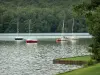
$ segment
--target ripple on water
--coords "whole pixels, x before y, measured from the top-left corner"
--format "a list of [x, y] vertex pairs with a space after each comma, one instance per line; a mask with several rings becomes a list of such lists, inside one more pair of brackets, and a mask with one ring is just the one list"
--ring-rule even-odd
[[61, 72], [69, 71], [75, 69], [80, 68], [83, 66], [71, 65], [65, 65], [57, 64], [53, 64], [53, 59], [65, 57], [69, 57], [85, 55], [88, 53], [87, 50], [87, 46], [85, 44], [81, 44], [81, 42], [77, 44], [78, 43], [71, 45], [73, 44], [65, 44], [67, 43], [62, 44], [50, 43], [51, 42], [43, 43], [35, 44], [35, 45], [33, 44], [29, 45], [28, 43], [28, 46], [25, 42], [21, 43], [15, 43], [11, 44], [9, 41], [9, 43], [1, 44], [0, 47], [0, 75], [54, 75], [58, 73], [63, 73]]

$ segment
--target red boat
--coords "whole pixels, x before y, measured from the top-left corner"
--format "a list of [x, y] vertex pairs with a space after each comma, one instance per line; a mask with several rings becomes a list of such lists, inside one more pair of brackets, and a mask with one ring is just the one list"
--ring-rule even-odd
[[60, 38], [56, 40], [56, 42], [60, 42], [61, 40], [61, 38]]
[[56, 42], [67, 41], [70, 39], [68, 38], [58, 38], [56, 41]]
[[35, 40], [26, 40], [26, 43], [37, 43], [39, 41]]

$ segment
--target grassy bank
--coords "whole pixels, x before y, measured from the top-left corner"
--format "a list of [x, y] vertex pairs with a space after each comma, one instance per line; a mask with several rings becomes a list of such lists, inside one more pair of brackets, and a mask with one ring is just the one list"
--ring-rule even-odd
[[100, 75], [100, 63], [89, 67], [83, 68], [70, 72], [63, 73], [61, 74], [57, 74], [60, 75]]
[[80, 61], [86, 61], [86, 62], [90, 60], [92, 58], [89, 56], [78, 56], [78, 57], [66, 58], [60, 58], [56, 60], [67, 60]]
[[[100, 75], [100, 63], [90, 66], [79, 69], [72, 71], [59, 74], [56, 75]], [[57, 60], [63, 60], [68, 61], [66, 60], [79, 61], [84, 61], [88, 63], [90, 63], [88, 62], [92, 59], [91, 58], [90, 56], [81, 56], [83, 57], [79, 57], [65, 58], [61, 58]], [[94, 62], [95, 62], [95, 61], [94, 60]]]

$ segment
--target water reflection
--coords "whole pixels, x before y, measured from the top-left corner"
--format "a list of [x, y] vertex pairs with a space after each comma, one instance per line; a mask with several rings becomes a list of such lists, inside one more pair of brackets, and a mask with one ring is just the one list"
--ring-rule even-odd
[[80, 40], [74, 40], [66, 41], [62, 41], [60, 42], [61, 46], [61, 51], [60, 52], [61, 58], [68, 57], [80, 56], [85, 55], [89, 55], [88, 51], [88, 47], [89, 41], [86, 40], [88, 39], [84, 40], [78, 39]]
[[26, 46], [30, 48], [30, 47], [35, 48], [37, 48], [37, 43], [26, 43]]

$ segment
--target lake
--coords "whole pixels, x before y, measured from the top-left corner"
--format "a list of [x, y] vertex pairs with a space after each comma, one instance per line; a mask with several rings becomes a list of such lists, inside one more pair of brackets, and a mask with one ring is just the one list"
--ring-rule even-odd
[[53, 75], [67, 71], [68, 71], [75, 69], [80, 68], [83, 66], [71, 65], [65, 65], [57, 64], [53, 64], [53, 59], [68, 57], [79, 56], [85, 55], [89, 55], [90, 53], [88, 51], [88, 46], [91, 42], [91, 39], [87, 39], [83, 38], [85, 39], [78, 39], [77, 41], [73, 41], [61, 42], [56, 43], [55, 39], [39, 39], [39, 41], [36, 45], [36, 43], [32, 44], [33, 43], [29, 44], [27, 44], [24, 39], [24, 41], [0, 41], [0, 75]]

